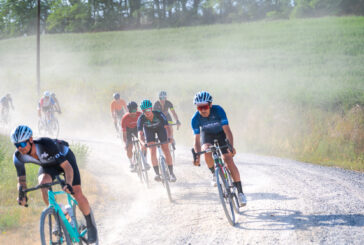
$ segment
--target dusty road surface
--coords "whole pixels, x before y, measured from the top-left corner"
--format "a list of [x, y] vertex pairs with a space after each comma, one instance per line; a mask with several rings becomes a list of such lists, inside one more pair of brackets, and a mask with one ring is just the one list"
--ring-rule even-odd
[[[178, 179], [171, 187], [174, 200], [173, 204], [169, 202], [166, 193], [161, 184], [153, 181], [151, 189], [147, 190], [141, 185], [136, 175], [129, 172], [128, 163], [119, 141], [102, 143], [92, 142], [87, 143], [92, 150], [88, 169], [97, 176], [102, 185], [104, 202], [94, 205], [98, 223], [101, 244], [364, 244], [364, 174], [334, 168], [330, 168], [270, 157], [240, 154], [235, 158], [243, 180], [244, 188], [249, 203], [237, 220], [238, 224], [234, 228], [227, 222], [218, 199], [217, 189], [210, 186], [210, 174], [206, 166], [192, 167], [189, 149], [179, 146], [176, 159], [175, 172]], [[151, 169], [150, 176], [155, 177]]]

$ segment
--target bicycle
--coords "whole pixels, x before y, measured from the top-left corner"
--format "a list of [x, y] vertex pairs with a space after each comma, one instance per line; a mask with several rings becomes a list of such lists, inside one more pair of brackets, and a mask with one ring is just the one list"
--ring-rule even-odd
[[161, 174], [161, 181], [163, 185], [166, 189], [168, 197], [170, 202], [174, 202], [173, 201], [169, 184], [170, 179], [170, 175], [166, 162], [166, 160], [163, 154], [161, 147], [162, 144], [164, 144], [164, 143], [160, 143], [158, 139], [155, 140], [156, 143], [154, 144], [146, 145], [146, 147], [151, 147], [156, 146], [158, 150], [158, 156], [159, 154], [158, 160], [158, 164]]
[[[174, 141], [170, 143], [169, 144], [169, 149], [171, 153], [172, 159], [173, 164], [175, 164], [175, 143]], [[171, 124], [168, 125], [170, 126], [174, 126], [179, 125], [175, 123], [171, 123]]]
[[147, 167], [147, 164], [144, 153], [141, 151], [140, 146], [140, 142], [137, 137], [133, 134], [132, 135], [133, 152], [133, 156], [132, 160], [135, 167], [135, 171], [137, 174], [141, 182], [148, 188], [149, 188], [149, 179], [147, 171], [148, 171]]
[[46, 112], [45, 112], [38, 122], [38, 129], [40, 134], [43, 135], [48, 135], [57, 138], [59, 134], [59, 124], [58, 119], [55, 117], [54, 112], [56, 111], [51, 110]]
[[[52, 189], [52, 186], [60, 184], [62, 186], [66, 183], [57, 176], [57, 181], [49, 183], [38, 185], [32, 188], [26, 189], [21, 191], [19, 195], [19, 200], [22, 200], [25, 194], [25, 193], [37, 190], [41, 188], [48, 188], [48, 196], [49, 206], [41, 213], [40, 224], [40, 232], [41, 244], [44, 245], [63, 244], [64, 243], [68, 245], [75, 244], [88, 244], [86, 237], [87, 231], [87, 227], [83, 224], [78, 225], [81, 222], [77, 222], [76, 215], [76, 207], [78, 204], [76, 200], [69, 194], [63, 191], [58, 191], [54, 192]], [[73, 215], [71, 215], [71, 221], [68, 220], [61, 207], [56, 200], [56, 195], [62, 195], [67, 194], [68, 205], [72, 207]], [[53, 225], [55, 225], [55, 231]], [[98, 241], [95, 243], [98, 244]]]
[[221, 203], [223, 207], [224, 211], [229, 223], [233, 226], [236, 224], [235, 219], [235, 212], [240, 214], [239, 208], [238, 193], [237, 188], [233, 184], [231, 174], [229, 170], [226, 166], [221, 157], [222, 153], [221, 154], [221, 149], [227, 148], [232, 151], [232, 148], [227, 139], [226, 141], [226, 145], [222, 146], [219, 146], [218, 141], [214, 139], [214, 145], [210, 146], [206, 151], [196, 152], [192, 147], [192, 151], [194, 162], [196, 162], [197, 156], [203, 154], [211, 152], [214, 160], [215, 173], [216, 177], [217, 186]]

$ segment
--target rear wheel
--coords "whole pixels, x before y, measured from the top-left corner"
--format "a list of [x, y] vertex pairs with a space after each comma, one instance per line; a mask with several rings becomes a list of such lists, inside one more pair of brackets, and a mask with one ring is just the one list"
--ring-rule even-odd
[[71, 239], [66, 229], [64, 224], [55, 211], [53, 207], [49, 207], [42, 212], [41, 216], [40, 225], [40, 229], [41, 243], [42, 245], [57, 244], [63, 244], [64, 242], [68, 245], [72, 245]]
[[233, 226], [235, 225], [235, 221], [234, 206], [230, 191], [223, 172], [222, 172], [220, 168], [217, 168], [215, 172], [216, 176], [217, 185], [219, 194], [220, 200], [229, 223]]

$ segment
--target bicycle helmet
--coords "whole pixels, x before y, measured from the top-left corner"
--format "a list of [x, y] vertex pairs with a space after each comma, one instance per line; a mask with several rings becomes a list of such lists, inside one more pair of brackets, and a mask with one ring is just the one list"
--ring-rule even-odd
[[10, 136], [11, 141], [15, 144], [16, 143], [24, 142], [28, 140], [29, 140], [30, 137], [32, 137], [32, 130], [27, 126], [23, 125], [19, 125], [19, 126], [15, 128], [12, 132]]
[[51, 95], [52, 94], [48, 91], [45, 91], [44, 93], [44, 97], [50, 97]]
[[118, 93], [114, 93], [113, 96], [114, 99], [116, 100], [120, 99], [120, 94]]
[[136, 102], [132, 101], [128, 103], [127, 106], [129, 112], [134, 111], [132, 110], [137, 110], [138, 106]]
[[167, 95], [168, 94], [164, 91], [161, 91], [159, 94], [159, 99], [164, 100], [162, 99], [166, 99]]
[[152, 102], [149, 100], [143, 100], [140, 105], [141, 110], [143, 110], [147, 109], [152, 108]]
[[209, 93], [205, 91], [200, 91], [202, 92], [199, 92], [195, 95], [194, 100], [194, 104], [196, 105], [200, 104], [211, 103], [212, 101], [212, 97]]

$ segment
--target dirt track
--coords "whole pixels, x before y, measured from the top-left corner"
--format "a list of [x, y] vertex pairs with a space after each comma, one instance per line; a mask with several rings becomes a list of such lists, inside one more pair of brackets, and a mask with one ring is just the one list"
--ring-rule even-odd
[[[240, 154], [235, 158], [243, 180], [244, 189], [248, 199], [248, 204], [242, 215], [238, 217], [238, 223], [235, 228], [228, 224], [218, 199], [217, 190], [209, 185], [209, 170], [205, 167], [192, 167], [189, 151], [179, 146], [175, 171], [178, 180], [172, 187], [174, 203], [169, 203], [166, 193], [160, 184], [153, 181], [151, 189], [145, 190], [135, 175], [128, 172], [128, 163], [120, 142], [108, 143], [88, 143], [92, 150], [88, 167], [105, 186], [104, 193], [105, 202], [94, 206], [99, 228], [101, 244], [364, 244], [364, 174], [335, 168], [330, 168], [270, 157], [263, 157], [245, 154]], [[154, 176], [151, 169], [150, 176]]]

